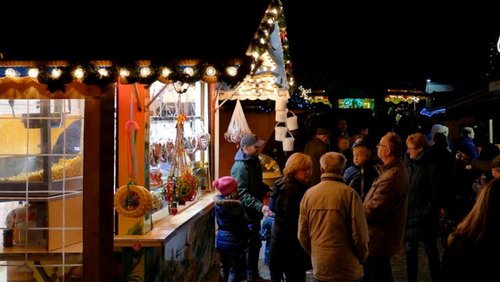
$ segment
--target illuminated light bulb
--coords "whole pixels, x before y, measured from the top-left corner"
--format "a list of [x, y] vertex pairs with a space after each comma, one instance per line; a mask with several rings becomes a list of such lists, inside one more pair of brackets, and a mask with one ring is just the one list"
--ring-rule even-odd
[[151, 73], [151, 69], [148, 67], [142, 67], [140, 70], [140, 76], [144, 78], [149, 76]]
[[215, 76], [216, 74], [216, 69], [214, 67], [210, 66], [206, 68], [205, 74], [208, 76]]
[[267, 24], [271, 24], [269, 25], [273, 24], [274, 20], [271, 18], [269, 18], [267, 22], [269, 23]]
[[161, 75], [166, 78], [167, 77], [171, 74], [171, 70], [168, 68], [163, 68], [161, 72]]
[[100, 76], [103, 77], [107, 77], [109, 74], [108, 70], [104, 68], [99, 68], [101, 69], [97, 69], [99, 70], [97, 71]]
[[59, 78], [60, 77], [62, 73], [61, 69], [57, 68], [56, 68], [52, 70], [51, 73], [51, 77], [55, 79]]
[[189, 76], [192, 76], [194, 73], [194, 69], [191, 67], [186, 67], [183, 72], [185, 74]]
[[38, 68], [30, 68], [28, 71], [28, 76], [35, 79], [38, 77], [39, 73], [39, 72]]
[[257, 51], [253, 51], [252, 53], [252, 57], [255, 59], [258, 59], [260, 55], [259, 54]]
[[81, 79], [83, 78], [85, 73], [83, 69], [80, 67], [76, 68], [73, 72], [73, 76], [77, 79]]
[[236, 67], [232, 66], [229, 67], [228, 68], [227, 66], [226, 71], [229, 76], [235, 76], [237, 75], [237, 71], [238, 71]]
[[266, 42], [265, 38], [261, 37], [259, 41], [261, 44], [265, 44]]
[[17, 76], [17, 72], [12, 68], [7, 68], [5, 71], [5, 76], [8, 77], [15, 77]]
[[270, 11], [274, 14], [277, 15], [278, 13], [277, 9], [275, 8], [274, 8]]
[[131, 74], [130, 73], [127, 69], [123, 68], [121, 70], [120, 68], [119, 75], [122, 77], [127, 77]]

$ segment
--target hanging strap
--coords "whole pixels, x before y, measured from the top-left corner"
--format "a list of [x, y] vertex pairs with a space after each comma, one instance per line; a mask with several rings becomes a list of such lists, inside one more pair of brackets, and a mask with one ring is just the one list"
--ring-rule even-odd
[[139, 126], [136, 121], [130, 120], [128, 120], [125, 126], [127, 131], [128, 162], [127, 160], [129, 176], [131, 183], [136, 183], [137, 170], [136, 153], [135, 147], [136, 145], [137, 132], [139, 128]]

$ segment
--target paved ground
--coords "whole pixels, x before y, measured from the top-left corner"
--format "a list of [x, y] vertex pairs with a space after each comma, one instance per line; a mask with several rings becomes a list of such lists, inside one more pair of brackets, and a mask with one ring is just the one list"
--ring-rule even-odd
[[[406, 273], [406, 261], [404, 251], [401, 251], [398, 255], [394, 256], [392, 260], [394, 281], [398, 282], [407, 282]], [[422, 243], [419, 250], [419, 271], [418, 282], [431, 282], [428, 269], [427, 258], [425, 254], [424, 247]], [[219, 262], [217, 254], [216, 257], [215, 262], [209, 273], [201, 281], [208, 282], [215, 282], [219, 281]], [[259, 263], [259, 267], [260, 273], [263, 278], [270, 279], [269, 269], [263, 262], [263, 252], [261, 252], [261, 259]], [[308, 281], [313, 281], [312, 277], [308, 277]], [[442, 249], [440, 244], [438, 242], [438, 248]]]

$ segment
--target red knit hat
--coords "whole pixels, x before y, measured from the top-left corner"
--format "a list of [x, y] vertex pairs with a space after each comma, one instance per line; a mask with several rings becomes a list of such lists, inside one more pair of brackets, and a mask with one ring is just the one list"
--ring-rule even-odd
[[213, 181], [212, 185], [217, 189], [222, 196], [226, 196], [232, 193], [237, 187], [237, 180], [230, 176], [224, 176], [220, 178], [214, 181]]

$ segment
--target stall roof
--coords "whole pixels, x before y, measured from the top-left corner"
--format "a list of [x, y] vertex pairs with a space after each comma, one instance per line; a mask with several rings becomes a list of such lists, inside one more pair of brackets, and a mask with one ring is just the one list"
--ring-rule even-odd
[[[230, 85], [241, 82], [254, 66], [258, 66], [276, 21], [283, 20], [281, 0], [204, 1], [200, 2], [187, 0], [166, 4], [169, 8], [163, 9], [152, 4], [139, 3], [133, 7], [108, 11], [100, 7], [84, 7], [75, 14], [60, 12], [65, 8], [57, 6], [58, 15], [43, 14], [29, 15], [36, 7], [33, 7], [23, 15], [24, 25], [32, 28], [24, 30], [9, 27], [2, 35], [4, 41], [0, 48], [0, 77], [16, 78], [30, 76], [47, 85], [50, 92], [64, 90], [64, 86], [75, 79], [86, 84], [104, 85], [112, 81], [118, 75], [122, 83], [138, 83], [150, 84], [155, 81], [191, 83], [200, 80], [207, 82], [224, 82]], [[51, 7], [44, 7], [44, 11], [51, 11]]]
[[[9, 10], [22, 12], [3, 15], [3, 22], [12, 24], [2, 29], [2, 42], [0, 50], [4, 60], [158, 60], [167, 61], [181, 59], [192, 59], [215, 60], [243, 57], [252, 40], [270, 0], [208, 1], [199, 1], [185, 0], [164, 2], [160, 8], [157, 2], [140, 1], [134, 2], [133, 6], [105, 7], [101, 4], [86, 3], [77, 9], [66, 4], [45, 2], [42, 13], [37, 8], [37, 3], [29, 4], [30, 9], [23, 8]], [[21, 20], [26, 28], [21, 28], [18, 24]]]

